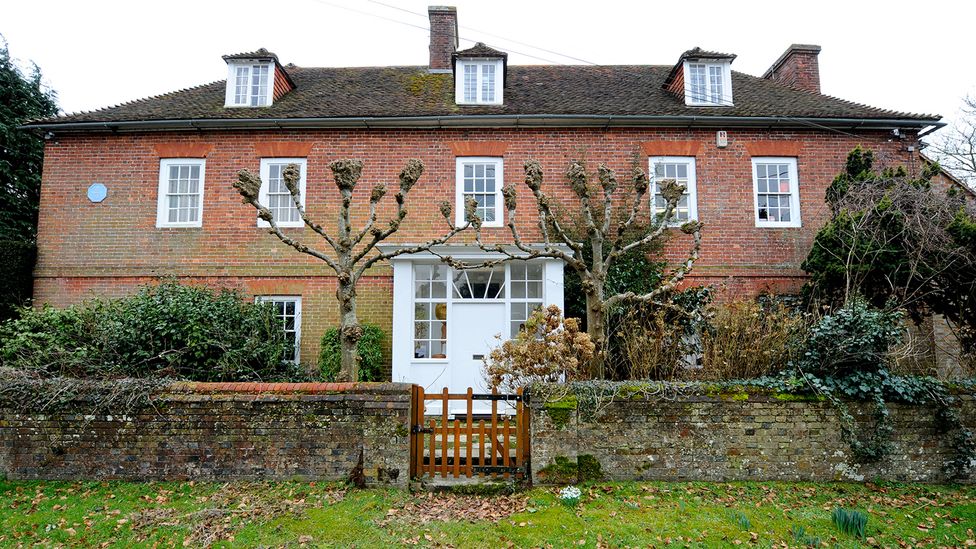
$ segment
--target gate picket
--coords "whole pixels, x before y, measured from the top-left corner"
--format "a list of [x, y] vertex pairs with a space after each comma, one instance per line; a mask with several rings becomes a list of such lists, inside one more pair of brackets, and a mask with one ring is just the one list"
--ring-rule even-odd
[[[530, 450], [528, 420], [528, 408], [524, 404], [521, 389], [515, 394], [500, 394], [495, 387], [490, 394], [476, 394], [471, 387], [461, 394], [452, 394], [447, 387], [439, 393], [427, 394], [421, 386], [414, 386], [411, 392], [410, 465], [409, 470], [412, 478], [421, 479], [475, 477], [527, 478]], [[475, 421], [474, 400], [490, 400], [490, 414]], [[462, 422], [460, 410], [451, 417], [451, 401], [464, 401], [465, 416]], [[438, 413], [426, 415], [427, 402], [441, 407]], [[500, 412], [498, 403], [504, 401], [506, 408]]]

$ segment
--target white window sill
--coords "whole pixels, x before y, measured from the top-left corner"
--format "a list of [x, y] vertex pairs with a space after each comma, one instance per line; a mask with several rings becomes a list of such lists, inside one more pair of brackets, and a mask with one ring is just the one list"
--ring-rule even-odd
[[802, 224], [799, 222], [774, 222], [756, 221], [756, 228], [801, 228]]
[[157, 224], [155, 228], [166, 229], [189, 229], [202, 228], [202, 223], [194, 223], [176, 224], [168, 223], [166, 224]]

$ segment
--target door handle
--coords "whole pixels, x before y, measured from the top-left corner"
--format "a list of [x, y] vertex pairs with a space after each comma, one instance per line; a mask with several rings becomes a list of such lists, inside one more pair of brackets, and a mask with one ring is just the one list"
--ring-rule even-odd
[[474, 354], [473, 356], [472, 354], [472, 359], [477, 360], [482, 360], [484, 359], [484, 355], [482, 354]]

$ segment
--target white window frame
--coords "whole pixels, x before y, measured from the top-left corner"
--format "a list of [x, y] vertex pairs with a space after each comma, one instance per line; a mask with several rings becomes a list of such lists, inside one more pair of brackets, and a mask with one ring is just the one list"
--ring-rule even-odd
[[[165, 158], [160, 160], [160, 165], [158, 187], [156, 228], [197, 228], [202, 227], [202, 221], [204, 210], [204, 201], [205, 171], [206, 163], [205, 159], [189, 158]], [[169, 208], [168, 201], [169, 191], [169, 168], [173, 166], [184, 166], [198, 166], [200, 170], [198, 192], [198, 211], [197, 220], [190, 222], [172, 222], [168, 220]]]
[[255, 297], [255, 303], [267, 303], [290, 302], [295, 303], [295, 337], [294, 360], [286, 361], [296, 364], [300, 363], [301, 356], [300, 352], [301, 342], [302, 312], [302, 300], [301, 296], [289, 295], [263, 295]]
[[[455, 99], [457, 104], [462, 105], [484, 104], [493, 105], [503, 105], [504, 83], [504, 69], [503, 60], [491, 58], [464, 58], [456, 60], [455, 73]], [[477, 66], [476, 79], [476, 101], [467, 101], [464, 94], [465, 66]], [[494, 65], [494, 100], [485, 100], [483, 92], [484, 74], [482, 67], [488, 65]]]
[[[753, 211], [756, 227], [801, 227], [800, 203], [799, 198], [799, 183], [797, 165], [797, 159], [793, 157], [752, 157], [753, 200]], [[787, 164], [790, 181], [790, 213], [791, 220], [786, 222], [763, 220], [759, 218], [759, 204], [758, 173], [757, 169], [759, 164]]]
[[[691, 106], [733, 106], [733, 99], [731, 69], [731, 62], [719, 62], [700, 60], [685, 60], [683, 64], [684, 86], [685, 104]], [[703, 65], [705, 69], [705, 82], [706, 96], [700, 97], [693, 93], [691, 79], [691, 65]], [[717, 102], [712, 98], [710, 92], [712, 85], [712, 74], [711, 67], [721, 67], [722, 96]]]
[[[265, 206], [270, 206], [269, 202], [270, 182], [270, 168], [272, 164], [295, 164], [299, 165], [300, 171], [299, 190], [300, 194], [300, 203], [304, 209], [306, 202], [307, 158], [280, 158], [270, 157], [260, 159], [260, 169], [261, 187], [259, 193], [259, 202]], [[283, 222], [276, 219], [276, 224], [282, 228], [297, 228], [305, 226], [300, 217], [298, 221], [287, 221]], [[270, 223], [258, 217], [256, 226], [264, 228], [270, 227]]]
[[697, 183], [696, 156], [660, 156], [649, 158], [650, 188], [650, 212], [652, 216], [657, 215], [655, 200], [659, 192], [655, 168], [657, 164], [672, 164], [682, 163], [688, 165], [688, 181], [685, 192], [688, 196], [688, 220], [684, 221], [673, 217], [669, 222], [669, 226], [679, 226], [688, 221], [698, 221], [697, 198]]
[[[225, 97], [225, 107], [234, 108], [252, 108], [268, 106], [272, 104], [273, 100], [275, 73], [275, 67], [273, 62], [256, 61], [254, 62], [240, 62], [228, 63], [228, 73]], [[264, 102], [258, 105], [251, 105], [252, 95], [252, 80], [253, 68], [257, 66], [262, 66], [267, 68], [267, 79], [264, 97]], [[243, 102], [237, 102], [237, 96], [236, 92], [237, 86], [237, 69], [242, 67], [247, 68], [247, 77], [246, 94]]]
[[464, 175], [463, 171], [465, 164], [474, 163], [491, 163], [495, 165], [495, 220], [490, 222], [482, 220], [482, 226], [488, 228], [498, 228], [504, 226], [504, 208], [502, 192], [504, 185], [504, 162], [502, 157], [456, 157], [456, 178], [455, 223], [460, 226], [466, 223], [464, 208]]

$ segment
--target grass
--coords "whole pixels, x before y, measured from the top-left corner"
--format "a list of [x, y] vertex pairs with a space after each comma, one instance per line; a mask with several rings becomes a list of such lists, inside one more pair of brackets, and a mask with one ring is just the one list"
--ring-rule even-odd
[[[537, 488], [516, 495], [491, 497], [417, 494], [388, 490], [347, 490], [342, 486], [301, 482], [259, 483], [93, 483], [0, 481], [0, 546], [154, 547], [359, 546], [537, 547], [612, 547], [641, 546], [708, 547], [734, 545], [764, 547], [815, 546], [815, 541], [826, 547], [899, 546], [899, 542], [915, 547], [976, 545], [976, 486], [963, 486], [779, 483], [597, 483], [583, 486], [580, 504], [572, 509], [557, 500], [558, 487]], [[863, 541], [839, 532], [830, 518], [835, 508], [857, 509], [869, 517]]]

